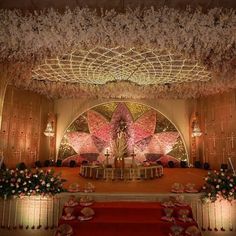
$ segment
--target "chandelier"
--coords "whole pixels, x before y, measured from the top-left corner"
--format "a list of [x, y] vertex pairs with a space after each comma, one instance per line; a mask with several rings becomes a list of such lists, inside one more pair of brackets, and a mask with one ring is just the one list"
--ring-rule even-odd
[[198, 122], [194, 122], [193, 130], [192, 133], [192, 137], [200, 137], [202, 134], [201, 130], [199, 126]]
[[53, 137], [55, 135], [53, 127], [52, 122], [48, 122], [46, 128], [44, 132], [44, 135], [48, 137]]

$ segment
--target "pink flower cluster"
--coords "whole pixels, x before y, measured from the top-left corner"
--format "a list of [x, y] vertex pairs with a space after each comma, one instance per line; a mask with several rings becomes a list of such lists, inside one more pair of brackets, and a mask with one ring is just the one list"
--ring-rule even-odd
[[54, 175], [54, 171], [49, 169], [49, 170], [36, 169], [36, 170], [27, 169], [23, 170], [15, 169], [0, 170], [0, 197], [5, 198], [15, 195], [21, 197], [21, 196], [42, 195], [53, 195], [64, 191], [62, 184], [65, 180], [61, 179], [59, 175]]
[[207, 194], [204, 196], [212, 201], [214, 201], [220, 199], [224, 199], [232, 201], [230, 200], [236, 199], [236, 176], [233, 176], [233, 174], [224, 172], [224, 170], [222, 169], [219, 171], [208, 172], [208, 174], [205, 178], [206, 183], [205, 183], [203, 187], [203, 191]]

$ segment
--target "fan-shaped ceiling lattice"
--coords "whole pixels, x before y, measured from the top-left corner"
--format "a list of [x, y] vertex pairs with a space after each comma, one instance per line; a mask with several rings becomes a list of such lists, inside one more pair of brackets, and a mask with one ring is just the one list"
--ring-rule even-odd
[[65, 54], [63, 57], [52, 59], [47, 59], [44, 64], [41, 65], [33, 71], [33, 79], [58, 82], [98, 84], [103, 84], [114, 81], [128, 81], [136, 83], [140, 85], [176, 83], [198, 81], [206, 81], [210, 79], [210, 74], [206, 69], [195, 61], [181, 58], [181, 56], [169, 53], [160, 53], [159, 51], [151, 50], [139, 51], [135, 49], [127, 49], [119, 47], [115, 48], [104, 48], [98, 47], [89, 51], [81, 50], [76, 50], [69, 54]]

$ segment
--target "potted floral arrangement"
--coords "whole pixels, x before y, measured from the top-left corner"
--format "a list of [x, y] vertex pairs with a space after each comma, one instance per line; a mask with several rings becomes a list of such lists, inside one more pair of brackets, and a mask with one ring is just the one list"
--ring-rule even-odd
[[236, 199], [236, 176], [231, 173], [225, 173], [223, 169], [219, 169], [221, 170], [219, 171], [208, 172], [208, 174], [205, 178], [206, 183], [205, 183], [203, 187], [203, 191], [205, 192], [204, 200], [209, 201], [209, 200], [213, 202], [217, 200], [223, 200], [223, 199], [231, 201], [235, 199]]
[[53, 170], [49, 169], [47, 170], [37, 169], [33, 170], [29, 169], [21, 170], [17, 169], [8, 169], [0, 171], [0, 198], [7, 198], [13, 196], [17, 196], [22, 197], [20, 196], [43, 195], [47, 195], [51, 196], [61, 192], [65, 191], [62, 186], [62, 183], [66, 180], [61, 179], [60, 175], [55, 175]]

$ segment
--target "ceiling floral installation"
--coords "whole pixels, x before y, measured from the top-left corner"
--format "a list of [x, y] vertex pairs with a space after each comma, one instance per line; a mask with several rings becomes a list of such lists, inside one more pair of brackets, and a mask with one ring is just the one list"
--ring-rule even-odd
[[[11, 68], [18, 67], [10, 70], [12, 84], [25, 89], [29, 89], [55, 98], [64, 97], [108, 97], [127, 98], [131, 97], [141, 98], [145, 97], [174, 98], [184, 98], [197, 97], [225, 91], [236, 87], [235, 73], [236, 49], [236, 15], [234, 10], [229, 10], [216, 8], [204, 13], [200, 10], [194, 10], [188, 9], [184, 11], [164, 7], [157, 10], [152, 8], [143, 10], [128, 10], [124, 13], [118, 13], [113, 10], [97, 12], [86, 8], [71, 10], [67, 9], [63, 14], [51, 9], [39, 12], [25, 13], [15, 10], [0, 10], [0, 62], [11, 64]], [[132, 48], [143, 51], [154, 50], [182, 55], [184, 59], [196, 61], [210, 72], [212, 80], [206, 81], [170, 83], [140, 86], [132, 81], [116, 81], [108, 82], [104, 85], [94, 84], [71, 83], [58, 81], [33, 80], [30, 72], [46, 62], [47, 58], [63, 58], [64, 54], [69, 54], [75, 50], [92, 50], [97, 47], [111, 48], [122, 47], [128, 50]], [[120, 89], [116, 90], [118, 82]], [[133, 91], [132, 96], [129, 91]]]
[[125, 150], [123, 154], [126, 157], [130, 156], [133, 152], [137, 153], [135, 158], [139, 161], [145, 161], [149, 156], [161, 158], [164, 163], [166, 159], [173, 160], [186, 159], [186, 153], [183, 142], [179, 133], [171, 122], [158, 112], [153, 109], [143, 105], [129, 102], [123, 103], [113, 103], [102, 104], [82, 114], [69, 126], [62, 140], [59, 151], [59, 158], [64, 159], [64, 163], [73, 160], [81, 160], [81, 158], [95, 156], [101, 161], [105, 159], [104, 155], [107, 150], [109, 150], [110, 158], [114, 157], [117, 147], [117, 143], [123, 136], [125, 145]]
[[147, 50], [139, 51], [132, 48], [128, 49], [120, 47], [112, 48], [107, 48], [97, 47], [92, 50], [76, 50], [69, 54], [65, 54], [62, 58], [50, 59], [46, 59], [44, 64], [41, 65], [33, 71], [33, 79], [41, 81], [57, 81], [71, 83], [79, 83], [98, 84], [102, 85], [109, 82], [127, 81], [142, 85], [176, 83], [199, 81], [206, 81], [210, 80], [210, 73], [196, 61], [184, 59], [181, 56], [165, 52], [160, 52], [157, 50]]

